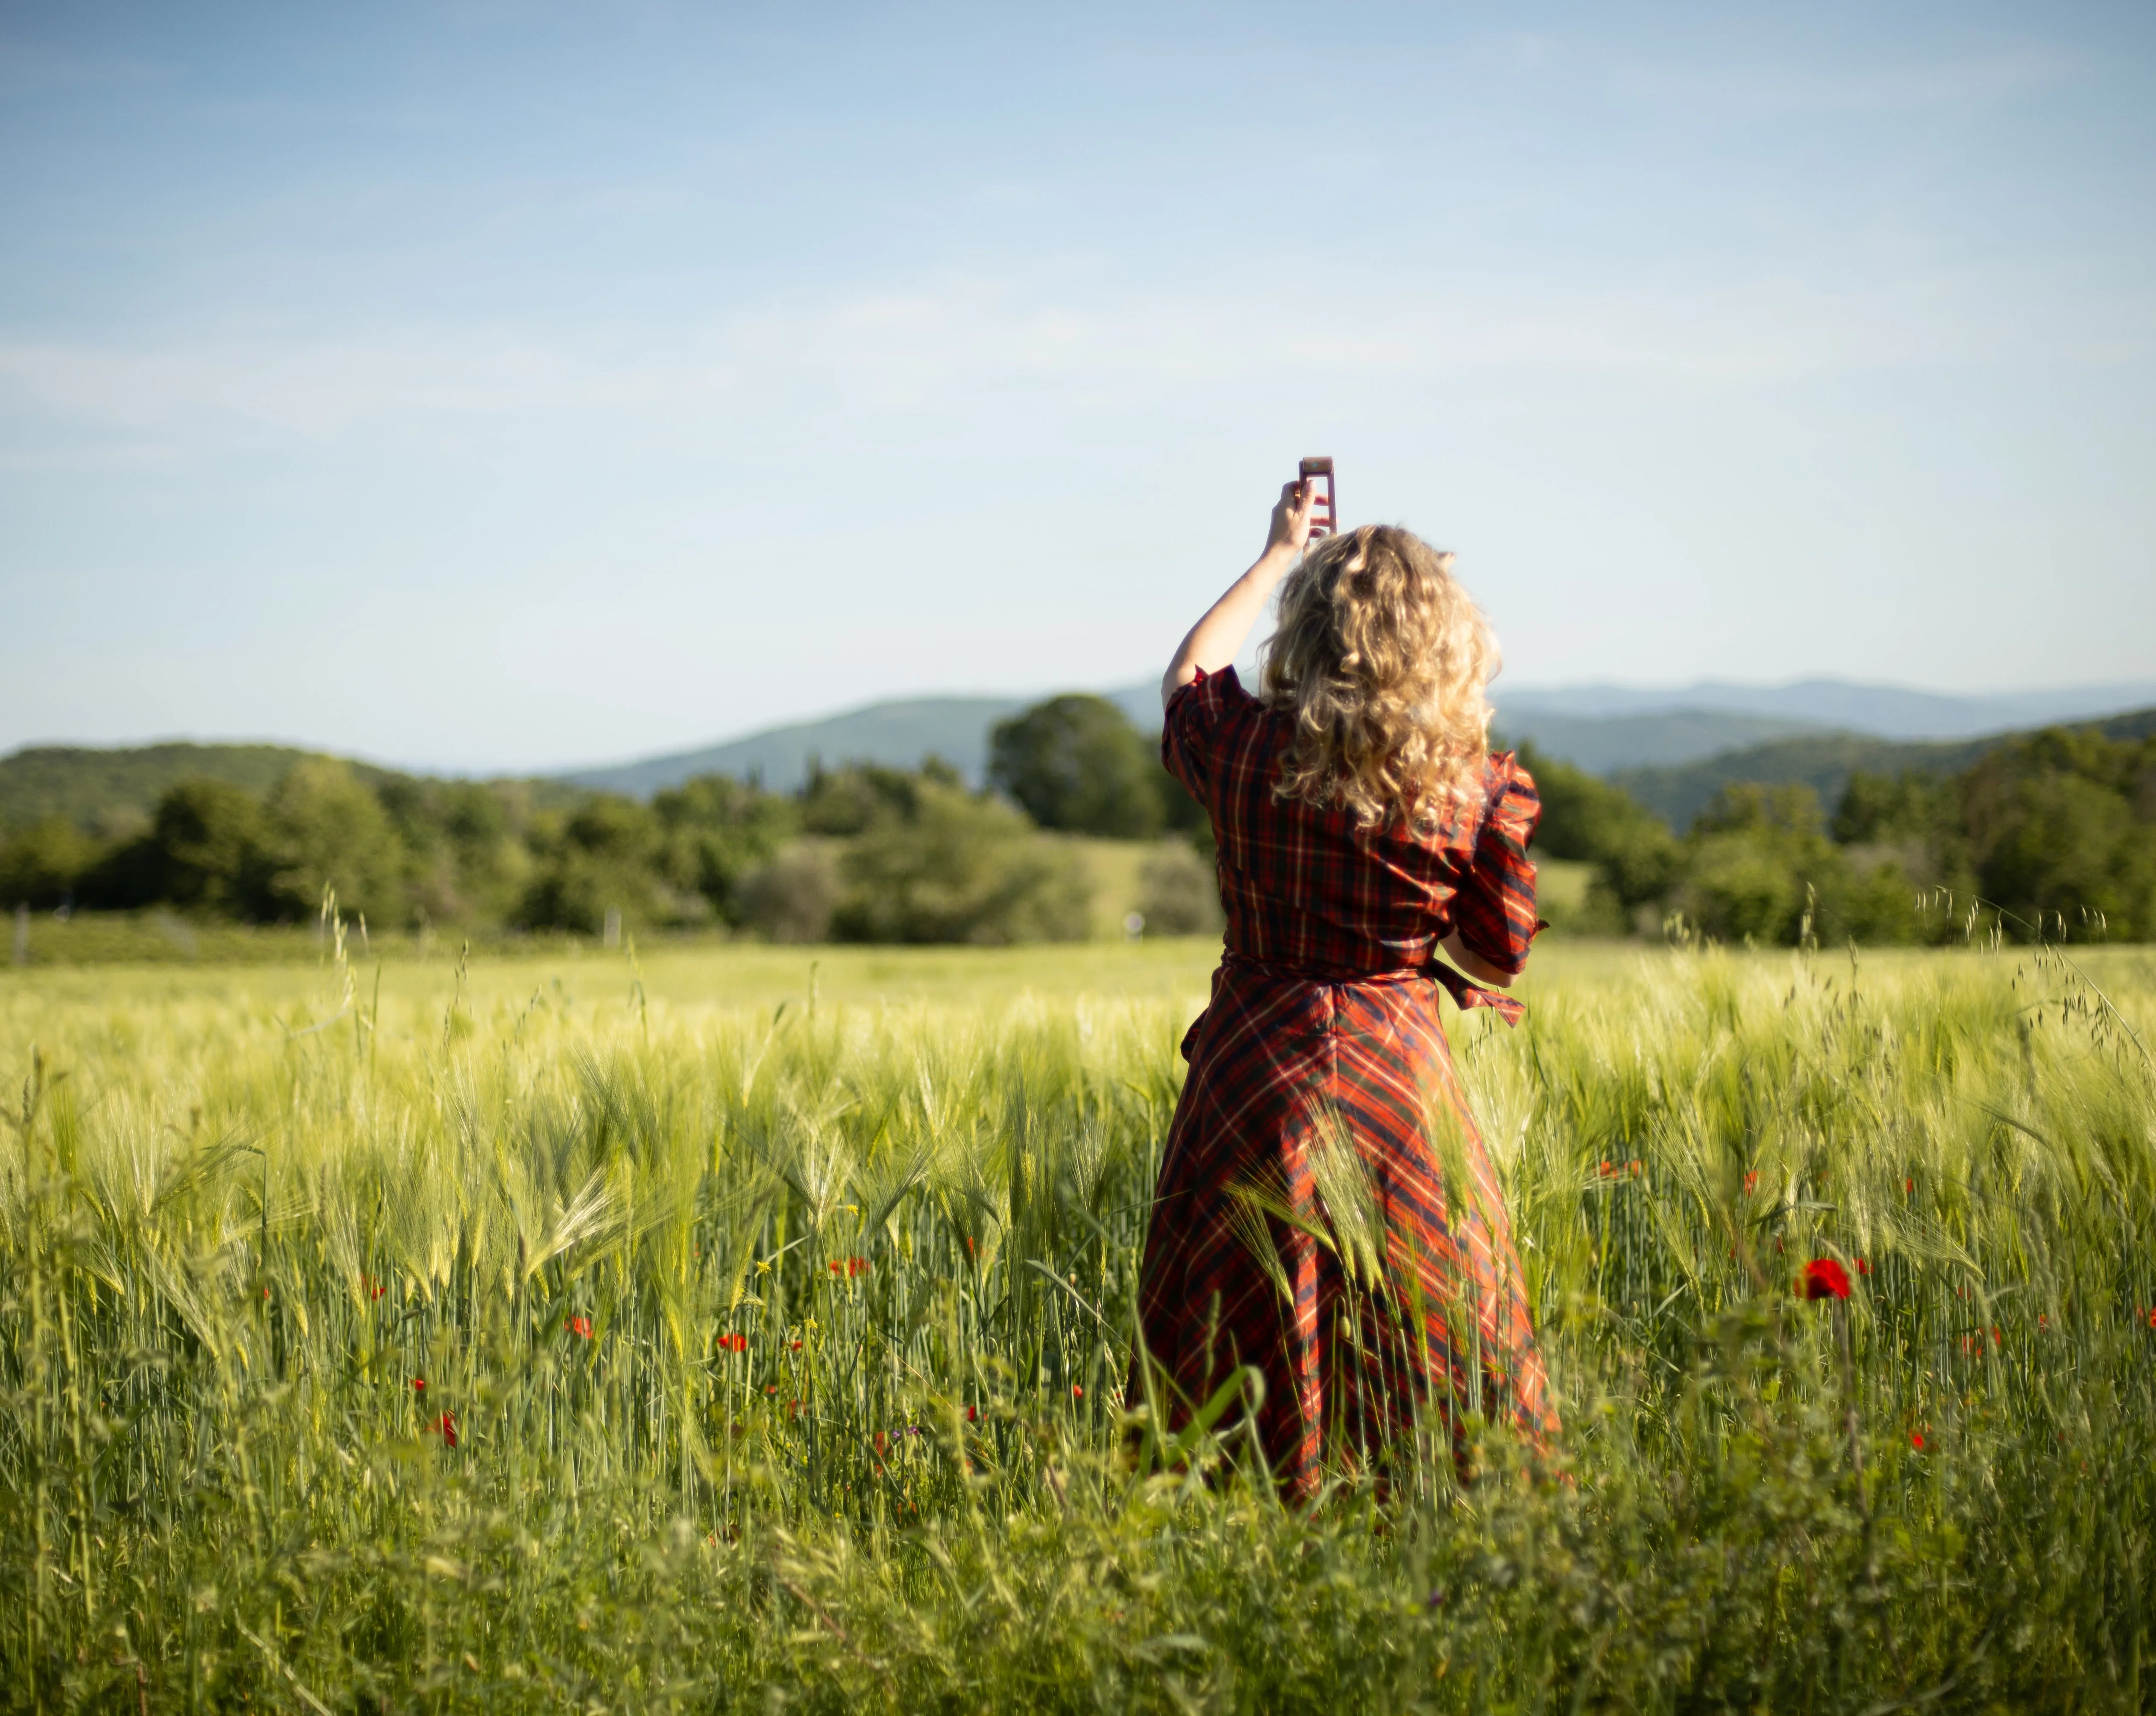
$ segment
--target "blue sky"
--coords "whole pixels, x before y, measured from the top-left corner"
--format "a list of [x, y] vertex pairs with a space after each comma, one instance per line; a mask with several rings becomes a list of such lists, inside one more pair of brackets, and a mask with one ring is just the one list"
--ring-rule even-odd
[[1433, 7], [4, 6], [0, 36], [0, 743], [177, 736], [282, 737], [427, 767], [527, 768], [624, 758], [891, 694], [1116, 685], [1156, 674], [1184, 627], [1256, 549], [1270, 495], [1305, 451], [1336, 455], [1348, 517], [1398, 520], [1457, 550], [1522, 685], [1840, 675], [1964, 691], [2147, 677], [2156, 632], [2156, 8], [2142, 6]]

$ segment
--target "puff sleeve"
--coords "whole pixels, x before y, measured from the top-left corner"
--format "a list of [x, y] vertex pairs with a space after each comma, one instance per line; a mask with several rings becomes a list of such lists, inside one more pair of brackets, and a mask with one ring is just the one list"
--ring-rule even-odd
[[1233, 665], [1210, 675], [1199, 669], [1194, 681], [1177, 689], [1166, 705], [1162, 739], [1163, 763], [1201, 804], [1212, 804], [1211, 788], [1217, 773], [1223, 735], [1229, 722], [1254, 701], [1241, 685]]
[[1500, 970], [1517, 974], [1526, 963], [1533, 936], [1543, 926], [1536, 916], [1536, 868], [1527, 851], [1541, 814], [1539, 798], [1531, 775], [1508, 753], [1492, 759], [1484, 817], [1477, 834], [1471, 866], [1465, 873], [1452, 906], [1452, 921], [1466, 947]]

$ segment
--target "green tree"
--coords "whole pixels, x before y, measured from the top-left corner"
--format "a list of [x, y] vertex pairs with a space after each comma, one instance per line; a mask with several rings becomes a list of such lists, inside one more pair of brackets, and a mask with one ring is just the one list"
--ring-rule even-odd
[[177, 783], [158, 799], [149, 834], [113, 855], [98, 881], [99, 903], [127, 907], [162, 901], [187, 909], [229, 917], [253, 917], [273, 910], [269, 886], [273, 863], [269, 829], [257, 800], [240, 788], [209, 778]]
[[660, 830], [658, 864], [664, 877], [675, 891], [701, 896], [719, 917], [733, 925], [742, 922], [742, 883], [748, 874], [771, 862], [794, 824], [793, 807], [783, 799], [725, 775], [702, 776], [655, 796], [652, 806]]
[[620, 911], [624, 923], [634, 926], [680, 918], [687, 902], [667, 891], [657, 871], [662, 836], [658, 819], [649, 808], [618, 794], [594, 794], [556, 825], [536, 829], [536, 864], [521, 907], [524, 921], [534, 926], [597, 932], [603, 927], [608, 911]]
[[2090, 731], [2051, 730], [2003, 747], [1983, 758], [1957, 781], [1961, 819], [1979, 892], [2032, 925], [2042, 922], [2051, 933], [2134, 940], [2156, 934], [2156, 738], [2117, 742]]
[[1165, 822], [1168, 781], [1154, 750], [1117, 706], [1096, 696], [1073, 694], [1050, 698], [992, 728], [988, 778], [1045, 829], [1127, 839], [1147, 839], [1158, 835]]
[[963, 788], [963, 776], [947, 763], [932, 755], [918, 770], [906, 770], [879, 764], [858, 763], [828, 770], [819, 758], [813, 758], [798, 801], [801, 831], [808, 835], [840, 838], [860, 835], [892, 815], [908, 819], [916, 814], [924, 784]]
[[25, 903], [35, 909], [53, 909], [71, 902], [82, 879], [94, 868], [104, 851], [100, 843], [64, 819], [49, 816], [0, 843], [0, 907]]
[[266, 892], [278, 917], [305, 918], [318, 908], [325, 886], [335, 887], [340, 908], [346, 916], [364, 916], [382, 925], [401, 924], [406, 917], [405, 853], [382, 803], [341, 760], [310, 757], [294, 766], [272, 790], [264, 807], [271, 866]]

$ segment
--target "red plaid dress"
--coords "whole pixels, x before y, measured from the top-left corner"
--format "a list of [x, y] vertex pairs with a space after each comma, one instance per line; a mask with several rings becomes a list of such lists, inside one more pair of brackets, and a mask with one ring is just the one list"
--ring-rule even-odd
[[[1383, 1465], [1389, 1449], [1419, 1428], [1459, 1439], [1466, 1410], [1544, 1440], [1558, 1430], [1501, 1187], [1456, 1078], [1438, 1009], [1440, 982], [1465, 1005], [1519, 1009], [1434, 964], [1439, 939], [1456, 927], [1466, 946], [1502, 970], [1520, 970], [1535, 930], [1534, 869], [1525, 851], [1540, 813], [1533, 782], [1508, 754], [1490, 760], [1485, 803], [1435, 833], [1357, 830], [1350, 814], [1274, 797], [1291, 721], [1254, 700], [1230, 668], [1177, 691], [1166, 711], [1164, 763], [1209, 809], [1216, 840], [1227, 943], [1208, 1005], [1183, 1041], [1189, 1071], [1168, 1139], [1141, 1274], [1140, 1330], [1155, 1405], [1175, 1427], [1244, 1365], [1257, 1366], [1265, 1384], [1256, 1428], [1276, 1480], [1303, 1498], [1316, 1493], [1327, 1463]], [[1134, 1364], [1132, 1403], [1149, 1385]]]

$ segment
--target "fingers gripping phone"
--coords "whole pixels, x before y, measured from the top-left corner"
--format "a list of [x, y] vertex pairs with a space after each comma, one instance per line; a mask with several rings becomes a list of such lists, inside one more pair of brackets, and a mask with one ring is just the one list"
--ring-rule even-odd
[[1299, 479], [1306, 485], [1314, 478], [1322, 477], [1324, 485], [1324, 509], [1322, 514], [1314, 519], [1311, 534], [1313, 537], [1337, 533], [1338, 518], [1333, 459], [1329, 456], [1314, 456], [1303, 458], [1300, 462]]

